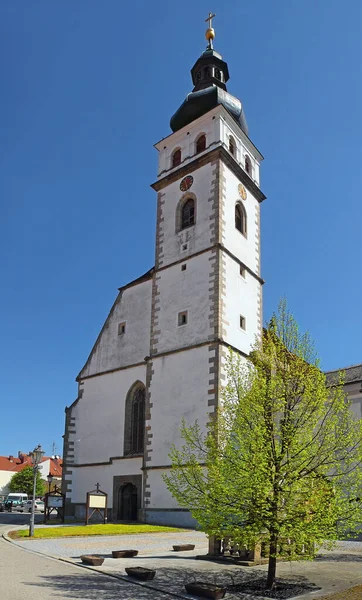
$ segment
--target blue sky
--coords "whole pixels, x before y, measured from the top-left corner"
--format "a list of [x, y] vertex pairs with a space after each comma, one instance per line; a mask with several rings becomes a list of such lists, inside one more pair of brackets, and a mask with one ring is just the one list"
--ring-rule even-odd
[[156, 3], [115, 0], [0, 0], [0, 203], [1, 319], [0, 370], [1, 426], [0, 455], [31, 450], [39, 441], [50, 454], [53, 440], [61, 454], [65, 407], [77, 397], [75, 378], [84, 363], [120, 286], [153, 266], [156, 193], [148, 186], [156, 179], [157, 156], [153, 144], [170, 133], [169, 119], [191, 89], [190, 69], [204, 48], [204, 21], [210, 8], [217, 13], [215, 47], [228, 62], [231, 78], [227, 89], [243, 100], [251, 138], [266, 158], [262, 168], [262, 188], [268, 198], [262, 205], [262, 270], [264, 278], [264, 318], [268, 318], [284, 294], [301, 327], [310, 330], [325, 370], [362, 362], [361, 277], [361, 245], [362, 35], [362, 3], [358, 0], [303, 0], [254, 0], [250, 2], [224, 0], [172, 3], [160, 0]]

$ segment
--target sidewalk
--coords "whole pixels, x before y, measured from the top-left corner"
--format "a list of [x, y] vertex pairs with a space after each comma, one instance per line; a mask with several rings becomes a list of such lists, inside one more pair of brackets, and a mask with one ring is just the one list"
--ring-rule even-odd
[[[191, 595], [186, 595], [184, 587], [185, 583], [196, 579], [220, 584], [233, 582], [238, 583], [264, 573], [268, 566], [242, 567], [230, 564], [226, 565], [212, 562], [195, 560], [195, 555], [207, 553], [207, 540], [204, 534], [194, 531], [137, 535], [109, 536], [95, 536], [88, 538], [73, 538], [30, 540], [10, 540], [23, 548], [76, 564], [81, 564], [80, 554], [101, 554], [105, 559], [102, 567], [90, 567], [90, 569], [130, 582], [124, 569], [129, 566], [142, 566], [157, 570], [155, 580], [142, 585], [161, 593], [167, 593], [175, 597], [191, 599]], [[282, 577], [306, 580], [322, 589], [294, 597], [298, 600], [309, 600], [313, 598], [333, 600], [362, 600], [362, 542], [339, 542], [338, 547], [331, 552], [326, 551], [313, 562], [278, 563], [278, 576]], [[139, 555], [131, 559], [113, 559], [111, 552], [116, 549], [132, 548], [139, 551]], [[195, 544], [195, 551], [176, 553], [172, 551], [172, 544], [189, 543]], [[234, 594], [227, 592], [227, 600], [256, 600], [255, 596], [238, 593]], [[356, 590], [346, 590], [359, 584]], [[337, 592], [343, 592], [338, 595], [331, 595]], [[258, 600], [263, 600], [259, 595]]]

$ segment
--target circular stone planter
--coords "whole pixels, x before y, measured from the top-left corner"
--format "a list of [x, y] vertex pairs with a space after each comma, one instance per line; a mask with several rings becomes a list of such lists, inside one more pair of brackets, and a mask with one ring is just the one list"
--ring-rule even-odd
[[129, 558], [134, 557], [138, 555], [138, 550], [114, 550], [116, 551], [112, 551], [112, 557], [115, 558]]
[[130, 568], [125, 568], [126, 573], [130, 576], [143, 581], [149, 581], [154, 579], [156, 572], [156, 570], [154, 570], [142, 567], [128, 567]]
[[213, 584], [205, 582], [194, 582], [185, 585], [186, 592], [195, 596], [217, 600], [224, 598], [227, 589]]
[[80, 557], [83, 564], [94, 566], [100, 566], [104, 563], [104, 558], [96, 555], [82, 555]]

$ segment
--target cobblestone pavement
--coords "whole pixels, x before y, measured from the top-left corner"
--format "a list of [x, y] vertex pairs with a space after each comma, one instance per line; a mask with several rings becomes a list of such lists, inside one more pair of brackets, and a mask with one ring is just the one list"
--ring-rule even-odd
[[325, 596], [320, 600], [361, 600], [362, 598], [362, 584], [361, 586], [357, 586], [336, 594], [334, 594], [331, 596]]
[[[16, 543], [22, 547], [49, 555], [71, 560], [80, 565], [80, 554], [100, 554], [106, 558], [102, 566], [94, 570], [117, 577], [127, 577], [124, 568], [130, 566], [143, 566], [156, 569], [156, 578], [146, 585], [154, 589], [155, 598], [170, 593], [177, 597], [192, 598], [185, 595], [184, 584], [188, 581], [197, 579], [220, 584], [225, 583], [238, 583], [246, 579], [265, 573], [266, 566], [245, 567], [195, 560], [196, 554], [207, 554], [207, 540], [204, 534], [194, 531], [175, 533], [161, 533], [138, 535], [80, 537], [43, 540], [21, 540]], [[354, 591], [350, 592], [346, 589], [362, 583], [362, 542], [339, 542], [332, 551], [322, 550], [316, 560], [311, 562], [278, 563], [278, 575], [282, 577], [305, 580], [320, 587], [320, 591], [309, 592], [298, 597], [298, 600], [310, 600], [314, 598], [334, 598], [327, 595], [344, 590], [340, 596], [336, 596], [334, 600], [362, 600], [361, 586], [357, 586], [357, 597]], [[139, 550], [139, 555], [132, 559], [112, 559], [111, 554], [112, 550], [130, 548]], [[172, 551], [172, 545], [179, 543], [192, 543], [196, 546], [194, 551], [177, 553]], [[228, 600], [255, 600], [253, 595], [227, 593]]]

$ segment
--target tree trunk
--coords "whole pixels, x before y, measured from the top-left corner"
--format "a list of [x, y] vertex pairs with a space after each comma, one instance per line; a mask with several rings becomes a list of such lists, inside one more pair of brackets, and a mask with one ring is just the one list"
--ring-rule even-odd
[[276, 534], [272, 534], [270, 538], [269, 558], [268, 569], [266, 588], [271, 591], [274, 588], [276, 575], [276, 567], [277, 549], [277, 545], [278, 539]]

